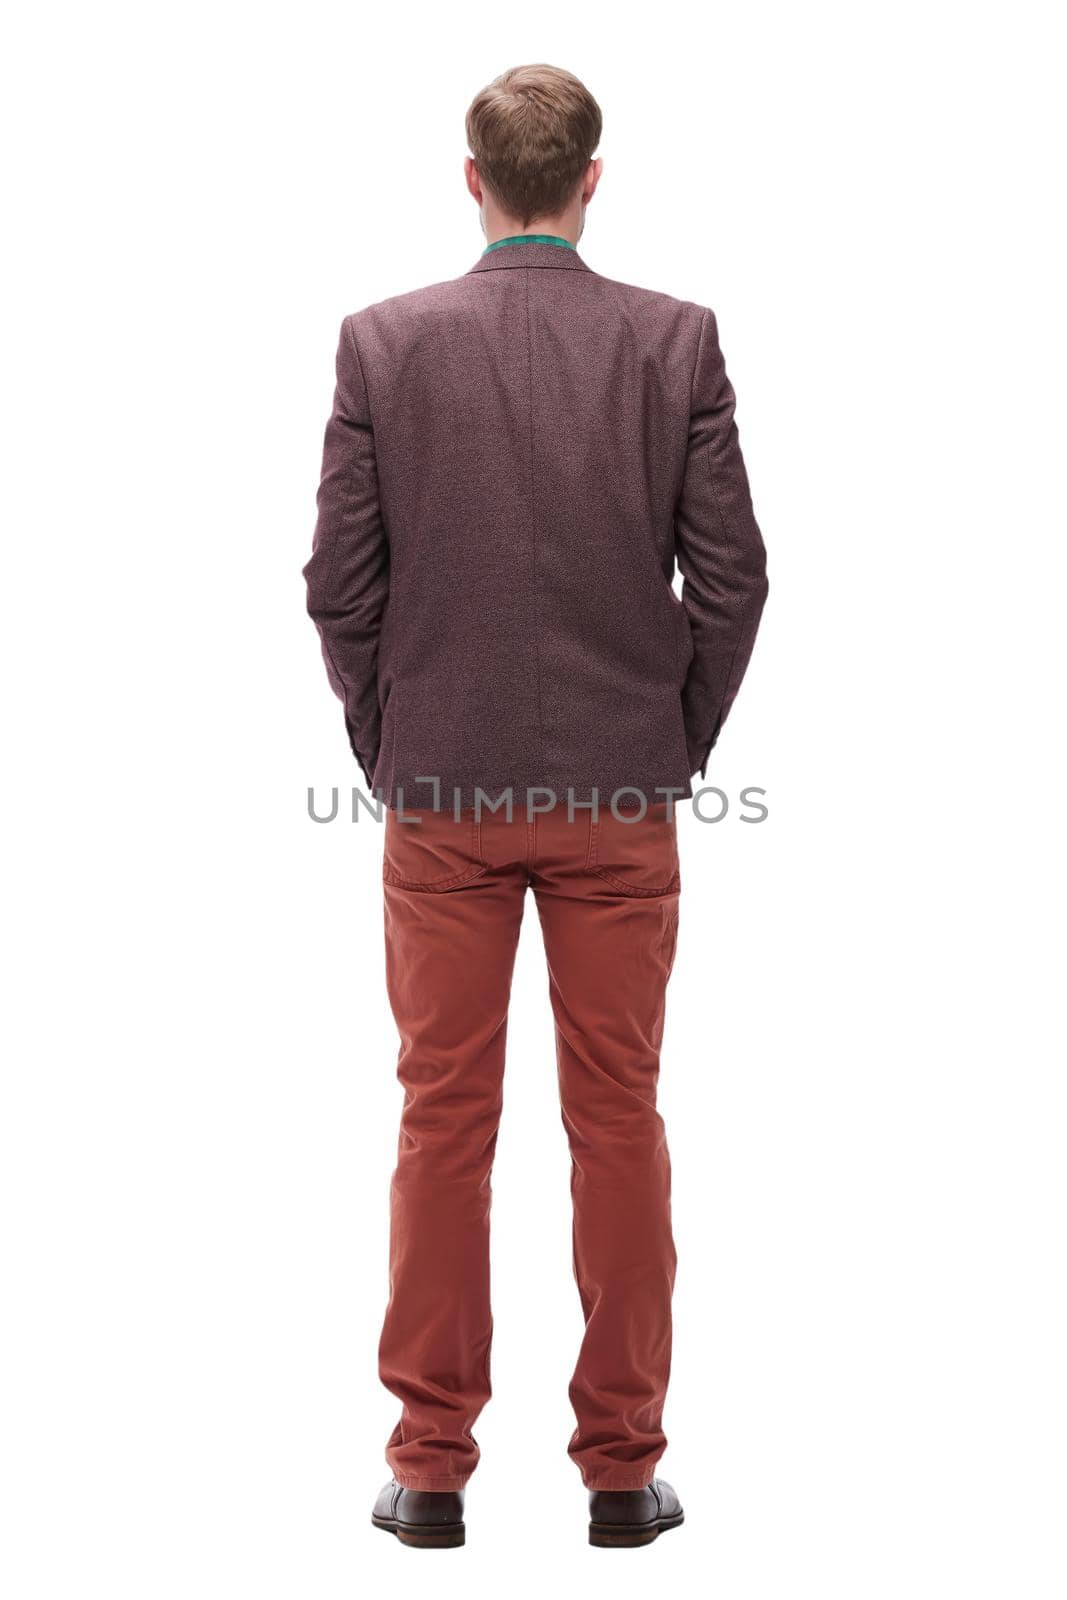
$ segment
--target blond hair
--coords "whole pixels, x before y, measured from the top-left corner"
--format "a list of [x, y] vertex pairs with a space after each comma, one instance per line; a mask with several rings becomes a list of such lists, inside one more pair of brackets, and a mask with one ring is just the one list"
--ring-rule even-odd
[[535, 218], [557, 216], [569, 203], [601, 138], [602, 118], [600, 107], [584, 85], [570, 73], [547, 64], [512, 67], [477, 94], [466, 115], [466, 129], [470, 150], [482, 180], [507, 213], [520, 219], [524, 227]]

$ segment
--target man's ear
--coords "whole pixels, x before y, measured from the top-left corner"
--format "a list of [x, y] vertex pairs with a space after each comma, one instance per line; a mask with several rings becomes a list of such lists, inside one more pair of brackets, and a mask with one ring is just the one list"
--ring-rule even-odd
[[464, 162], [464, 172], [468, 190], [479, 206], [483, 204], [483, 194], [480, 177], [473, 158], [467, 156]]
[[599, 182], [604, 162], [599, 157], [590, 160], [582, 186], [581, 200], [583, 205], [588, 205], [592, 198]]

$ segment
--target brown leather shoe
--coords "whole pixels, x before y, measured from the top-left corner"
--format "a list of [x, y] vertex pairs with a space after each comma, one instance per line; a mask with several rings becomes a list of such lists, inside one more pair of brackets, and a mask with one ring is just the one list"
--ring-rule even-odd
[[465, 1528], [463, 1520], [464, 1491], [440, 1492], [415, 1491], [403, 1488], [394, 1479], [383, 1488], [376, 1501], [372, 1514], [372, 1525], [394, 1534], [401, 1544], [427, 1548], [443, 1548], [461, 1546], [465, 1544]]
[[589, 1541], [591, 1545], [605, 1547], [627, 1547], [649, 1544], [662, 1532], [678, 1526], [684, 1521], [684, 1514], [677, 1495], [671, 1485], [655, 1477], [647, 1488], [629, 1491], [590, 1490]]

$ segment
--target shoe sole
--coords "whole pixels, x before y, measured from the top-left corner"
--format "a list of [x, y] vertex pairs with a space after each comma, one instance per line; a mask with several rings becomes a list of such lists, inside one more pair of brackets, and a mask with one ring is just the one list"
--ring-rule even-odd
[[465, 1523], [425, 1526], [405, 1524], [391, 1518], [381, 1518], [372, 1514], [372, 1525], [395, 1536], [400, 1543], [414, 1548], [450, 1548], [463, 1546], [465, 1542]]
[[643, 1546], [652, 1542], [662, 1533], [679, 1526], [684, 1522], [684, 1513], [680, 1512], [673, 1516], [660, 1518], [652, 1523], [627, 1527], [622, 1525], [599, 1524], [592, 1521], [589, 1525], [589, 1543], [594, 1546], [606, 1548], [631, 1547]]

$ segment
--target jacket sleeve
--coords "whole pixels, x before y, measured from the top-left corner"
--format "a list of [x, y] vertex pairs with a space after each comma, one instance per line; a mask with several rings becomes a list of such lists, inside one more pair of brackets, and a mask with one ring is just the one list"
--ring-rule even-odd
[[342, 702], [349, 742], [369, 786], [372, 780], [380, 740], [381, 718], [377, 682], [378, 641], [389, 588], [389, 547], [380, 507], [375, 450], [366, 390], [350, 316], [342, 323], [336, 359], [336, 382], [332, 412], [326, 426], [312, 555], [302, 572], [307, 584], [307, 608], [319, 632], [329, 682]]
[[705, 776], [707, 761], [746, 671], [768, 590], [764, 544], [753, 512], [747, 476], [734, 420], [735, 395], [725, 371], [714, 313], [704, 310], [692, 382], [688, 451], [682, 488], [675, 514], [676, 556], [683, 575], [682, 601], [688, 616], [694, 651], [683, 689], [683, 709], [691, 772]]

